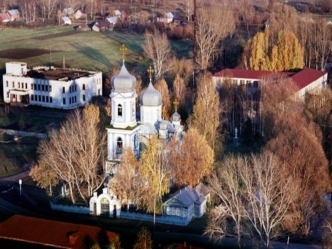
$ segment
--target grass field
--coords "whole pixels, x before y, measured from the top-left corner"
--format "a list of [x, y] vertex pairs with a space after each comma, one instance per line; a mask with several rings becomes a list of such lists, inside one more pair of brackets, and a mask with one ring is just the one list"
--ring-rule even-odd
[[[141, 45], [144, 40], [144, 36], [128, 31], [124, 32], [110, 31], [101, 32], [87, 31], [74, 31], [72, 27], [55, 27], [42, 29], [7, 28], [0, 32], [0, 41], [1, 45], [0, 52], [0, 71], [4, 71], [6, 62], [15, 60], [29, 63], [28, 67], [53, 64], [51, 65], [61, 66], [65, 57], [65, 62], [68, 67], [106, 72], [113, 68], [120, 68], [122, 61], [122, 56], [119, 49], [123, 43], [128, 49], [126, 59], [128, 69], [140, 72], [146, 69], [149, 63], [144, 57]], [[180, 41], [172, 41], [172, 49], [177, 53], [178, 57], [188, 57], [188, 51], [192, 48], [192, 42], [188, 40]], [[25, 54], [33, 48], [34, 53]]]

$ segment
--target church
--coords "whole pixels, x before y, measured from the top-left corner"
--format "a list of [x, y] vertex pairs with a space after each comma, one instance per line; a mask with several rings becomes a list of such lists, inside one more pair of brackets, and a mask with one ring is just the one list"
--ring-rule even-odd
[[[140, 156], [140, 149], [143, 144], [146, 144], [150, 136], [156, 135], [161, 139], [167, 141], [174, 136], [178, 136], [183, 132], [183, 128], [181, 124], [181, 117], [177, 111], [174, 112], [170, 121], [162, 119], [162, 98], [161, 94], [153, 85], [152, 80], [153, 70], [150, 66], [148, 70], [150, 80], [147, 88], [146, 88], [139, 97], [136, 92], [136, 85], [137, 81], [135, 77], [129, 73], [125, 65], [124, 58], [121, 69], [117, 75], [111, 78], [111, 85], [112, 89], [110, 94], [112, 110], [110, 125], [106, 126], [107, 134], [107, 155], [105, 171], [109, 174], [116, 174], [116, 168], [120, 160], [123, 148], [131, 148], [138, 159]], [[112, 191], [105, 188], [100, 196], [94, 195], [90, 200], [90, 213], [94, 213], [98, 215], [109, 212], [110, 217], [119, 216], [120, 212], [121, 204], [116, 198], [116, 193], [112, 193]], [[137, 116], [136, 105], [136, 101], [139, 101], [140, 109]], [[125, 50], [125, 46], [122, 46], [121, 50]]]

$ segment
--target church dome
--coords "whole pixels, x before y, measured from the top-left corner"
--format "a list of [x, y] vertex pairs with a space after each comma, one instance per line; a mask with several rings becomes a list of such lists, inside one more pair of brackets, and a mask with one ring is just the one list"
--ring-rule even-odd
[[154, 87], [150, 81], [148, 88], [142, 93], [141, 98], [141, 105], [146, 106], [160, 106], [162, 102], [162, 98], [160, 92], [154, 88]]
[[175, 111], [172, 116], [172, 120], [173, 122], [177, 122], [181, 121], [181, 117], [179, 113], [176, 111]]
[[113, 89], [117, 92], [124, 93], [131, 92], [136, 90], [136, 79], [134, 76], [130, 74], [126, 68], [124, 62], [119, 73], [111, 78], [111, 84]]

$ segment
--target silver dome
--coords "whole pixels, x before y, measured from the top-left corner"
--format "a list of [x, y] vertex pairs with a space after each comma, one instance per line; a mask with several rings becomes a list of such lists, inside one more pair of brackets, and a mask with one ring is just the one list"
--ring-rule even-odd
[[142, 94], [141, 97], [141, 105], [146, 106], [160, 106], [162, 102], [162, 97], [159, 91], [155, 89], [151, 82], [151, 80], [148, 87]]
[[181, 117], [179, 113], [176, 111], [175, 111], [172, 116], [172, 120], [173, 122], [176, 121], [174, 122], [178, 121], [176, 122], [181, 121]]
[[136, 78], [128, 72], [128, 71], [125, 66], [124, 61], [121, 69], [119, 73], [111, 78], [111, 84], [113, 89], [117, 92], [124, 93], [131, 92], [136, 90]]

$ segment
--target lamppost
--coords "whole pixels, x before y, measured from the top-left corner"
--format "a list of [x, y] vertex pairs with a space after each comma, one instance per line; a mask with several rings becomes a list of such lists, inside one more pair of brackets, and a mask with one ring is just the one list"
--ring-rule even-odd
[[20, 194], [21, 196], [21, 191], [22, 181], [23, 180], [19, 179], [19, 184], [20, 190]]

